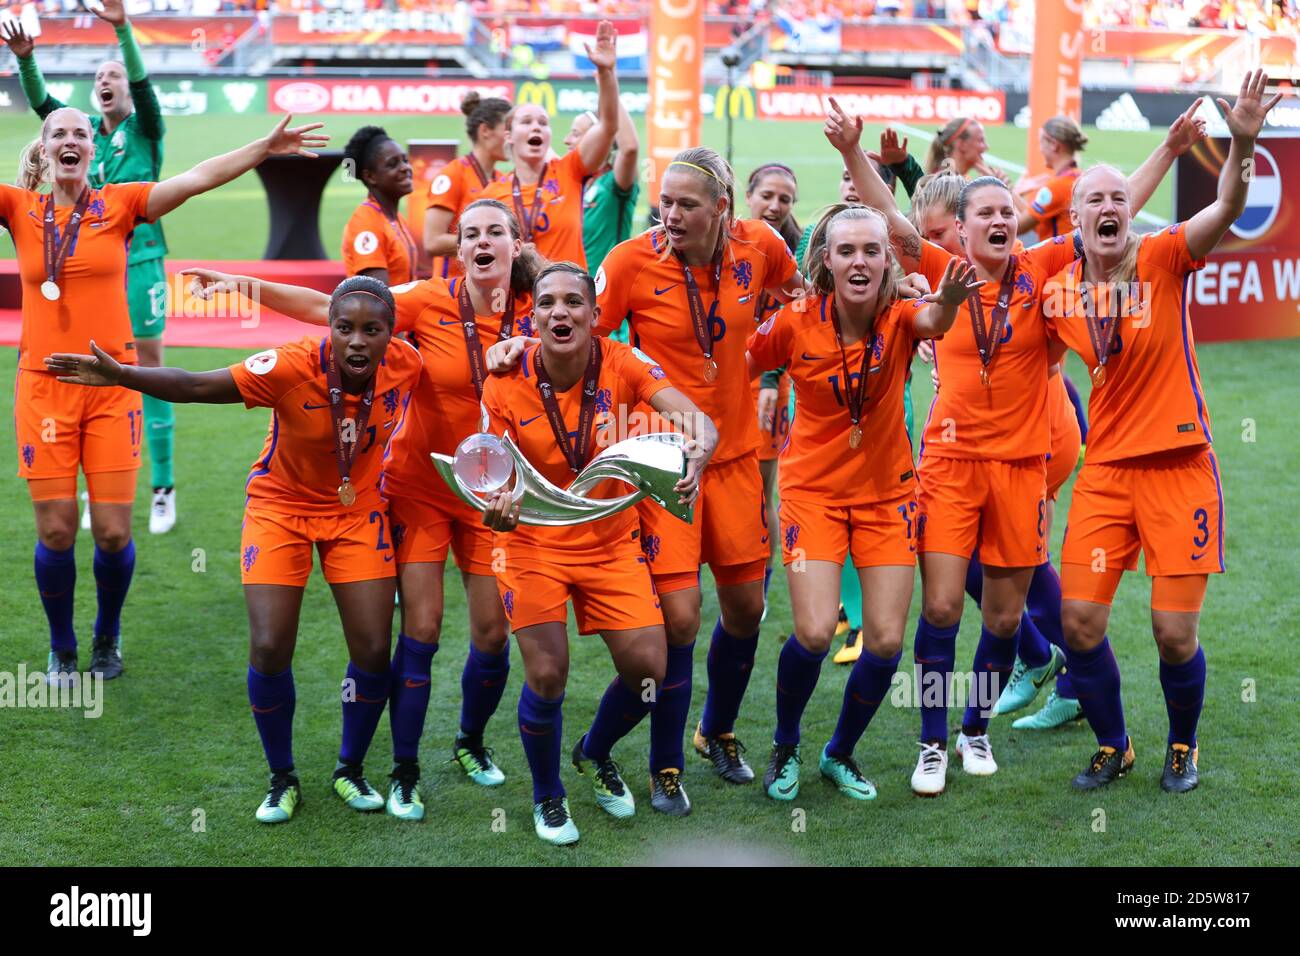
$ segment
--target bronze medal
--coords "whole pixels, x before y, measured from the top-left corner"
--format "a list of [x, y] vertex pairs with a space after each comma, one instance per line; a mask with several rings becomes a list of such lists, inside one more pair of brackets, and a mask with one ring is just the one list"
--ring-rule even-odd
[[991, 379], [987, 367], [981, 367], [980, 372], [980, 376], [981, 384], [985, 387], [989, 387]]
[[377, 375], [372, 375], [360, 398], [358, 411], [352, 425], [353, 440], [345, 441], [343, 436], [345, 429], [344, 393], [341, 377], [331, 343], [325, 367], [328, 396], [333, 424], [336, 464], [341, 483], [338, 488], [338, 498], [343, 507], [352, 507], [357, 497], [355, 486], [350, 482], [350, 472], [357, 449], [357, 440], [365, 433], [372, 406]]
[[850, 428], [848, 444], [851, 449], [857, 449], [861, 443], [863, 434], [862, 429], [859, 425], [855, 424]]
[[[1118, 309], [1115, 315], [1101, 315], [1095, 295], [1091, 294], [1084, 281], [1079, 294], [1084, 310], [1084, 317], [1097, 361], [1090, 374], [1091, 379], [1094, 387], [1100, 387], [1106, 381], [1106, 367], [1114, 347], [1123, 309]], [[1111, 297], [1109, 286], [1105, 292], [1108, 303]], [[1081, 270], [1079, 280], [1083, 281], [1083, 274]]]
[[355, 503], [356, 497], [355, 489], [349, 480], [345, 479], [338, 489], [338, 495], [340, 503], [345, 507], [350, 507]]
[[1094, 387], [1099, 387], [1103, 385], [1106, 379], [1106, 371], [1104, 365], [1098, 365], [1091, 370], [1091, 379]]
[[717, 380], [719, 373], [719, 368], [716, 362], [711, 359], [707, 359], [704, 365], [704, 371], [703, 375], [706, 382], [712, 383]]

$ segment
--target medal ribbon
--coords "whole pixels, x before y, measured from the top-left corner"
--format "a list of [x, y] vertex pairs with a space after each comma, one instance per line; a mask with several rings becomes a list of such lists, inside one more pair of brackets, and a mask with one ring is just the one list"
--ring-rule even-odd
[[602, 363], [602, 352], [594, 336], [590, 345], [590, 353], [584, 377], [576, 447], [571, 440], [551, 382], [544, 366], [540, 347], [534, 352], [534, 367], [538, 381], [537, 387], [556, 441], [575, 475], [587, 461], [592, 443], [592, 424], [594, 420], [598, 381]]
[[512, 198], [516, 217], [521, 227], [523, 243], [535, 242], [533, 232], [535, 223], [541, 210], [542, 203], [543, 183], [550, 164], [546, 165], [543, 169], [536, 186], [530, 215], [525, 213], [522, 195], [522, 188], [517, 173], [512, 173]]
[[330, 407], [334, 427], [336, 459], [341, 485], [350, 484], [350, 470], [358, 442], [365, 431], [372, 407], [376, 375], [372, 375], [361, 398], [355, 421], [354, 440], [345, 451], [343, 436], [344, 409], [343, 404], [344, 392], [331, 341], [328, 351], [328, 361], [326, 373]]
[[480, 182], [482, 188], [490, 184], [489, 178], [483, 168], [474, 155], [471, 152], [466, 158], [467, 163], [473, 170]]
[[986, 327], [982, 301], [978, 289], [972, 292], [968, 299], [972, 323], [972, 327], [981, 363], [985, 371], [991, 367], [1000, 344], [1003, 330], [1009, 309], [1017, 266], [1017, 257], [1013, 255], [1009, 259], [1008, 267], [1000, 285], [997, 302], [993, 311], [991, 328]]
[[[1097, 315], [1094, 298], [1089, 291], [1088, 284], [1083, 280], [1081, 271], [1081, 282], [1083, 286], [1079, 293], [1084, 309], [1086, 323], [1090, 339], [1097, 357], [1098, 367], [1104, 369], [1115, 341], [1118, 328], [1120, 324], [1120, 310], [1114, 315]], [[1107, 299], [1109, 304], [1110, 294], [1110, 287], [1108, 283], [1107, 290]]]
[[44, 261], [46, 269], [47, 281], [55, 284], [79, 232], [81, 222], [90, 201], [90, 188], [83, 189], [76, 202], [64, 233], [60, 239], [55, 221], [55, 208], [53, 194], [46, 195], [43, 222]]
[[[462, 278], [458, 294], [458, 304], [472, 378], [477, 397], [481, 400], [486, 375], [483, 350], [477, 332], [477, 319], [467, 287], [468, 283]], [[515, 309], [515, 302], [512, 290], [508, 296], [506, 309], [502, 319], [498, 339], [503, 341], [513, 336]]]
[[[682, 269], [691, 317], [697, 342], [706, 360], [712, 361], [713, 346], [714, 342], [708, 320], [708, 314], [704, 309], [700, 291], [692, 272], [684, 258], [679, 255], [678, 259]], [[720, 288], [722, 261], [722, 250], [720, 245], [713, 260], [714, 278], [714, 299], [710, 311], [715, 311], [720, 293]]]
[[871, 354], [872, 327], [868, 329], [862, 341], [864, 348], [859, 374], [860, 378], [856, 388], [850, 388], [851, 380], [843, 338], [841, 323], [837, 308], [832, 300], [831, 316], [835, 334], [840, 353], [844, 382], [845, 397], [852, 424], [858, 427], [863, 409], [867, 402]]

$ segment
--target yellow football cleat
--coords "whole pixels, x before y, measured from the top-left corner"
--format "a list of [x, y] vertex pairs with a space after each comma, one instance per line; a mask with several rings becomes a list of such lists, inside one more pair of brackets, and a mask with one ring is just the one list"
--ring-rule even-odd
[[842, 603], [839, 608], [837, 626], [833, 636], [838, 637], [848, 632], [850, 627], [845, 610]]
[[854, 628], [848, 631], [844, 645], [837, 651], [833, 658], [833, 663], [840, 665], [851, 665], [859, 659], [862, 650], [861, 629]]

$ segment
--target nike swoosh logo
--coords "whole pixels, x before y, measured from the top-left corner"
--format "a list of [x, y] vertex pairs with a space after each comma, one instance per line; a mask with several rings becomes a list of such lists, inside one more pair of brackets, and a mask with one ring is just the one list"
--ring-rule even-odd
[[461, 324], [460, 319], [449, 320], [443, 319], [439, 319], [439, 325], [445, 326], [446, 325], [457, 325]]
[[783, 794], [783, 795], [791, 793], [797, 786], [797, 782], [791, 784], [787, 787], [776, 786], [777, 792]]
[[155, 324], [160, 320], [156, 318], [152, 318], [150, 319], [146, 319], [143, 323], [147, 326]]
[[384, 558], [385, 563], [391, 562], [395, 557], [391, 554], [386, 554]]
[[1201, 552], [1200, 554], [1192, 553], [1190, 557], [1192, 561], [1198, 560], [1205, 556], [1206, 552]]
[[815, 361], [820, 360], [820, 356], [812, 356], [805, 352], [801, 356], [802, 361]]
[[309, 402], [304, 402], [302, 407], [306, 410], [313, 410], [326, 408], [330, 407], [328, 403], [322, 404], [313, 404]]
[[355, 701], [359, 703], [376, 704], [385, 702], [387, 698], [370, 699], [366, 698], [358, 693], [356, 696]]
[[656, 287], [654, 290], [654, 295], [659, 296], [672, 289], [676, 287], [677, 283], [675, 283], [661, 289]]
[[536, 415], [532, 417], [527, 419], [522, 419], [520, 422], [520, 427], [525, 427], [542, 416], [540, 415]]
[[262, 714], [274, 712], [282, 706], [281, 704], [277, 704], [268, 708], [261, 708], [255, 705], [251, 705], [253, 712]]
[[384, 429], [388, 429], [392, 427], [393, 427], [394, 423], [393, 421], [389, 421], [384, 424]]
[[414, 681], [409, 678], [405, 680], [405, 687], [412, 689], [418, 689], [429, 685], [431, 682], [427, 680], [423, 681]]

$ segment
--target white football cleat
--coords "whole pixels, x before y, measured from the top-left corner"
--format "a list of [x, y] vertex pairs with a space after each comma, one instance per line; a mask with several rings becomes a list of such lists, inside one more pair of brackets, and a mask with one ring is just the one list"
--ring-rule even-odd
[[81, 530], [89, 531], [91, 528], [91, 517], [88, 491], [84, 491], [79, 495], [83, 504], [83, 509], [80, 522]]
[[911, 778], [911, 787], [916, 796], [933, 797], [942, 794], [946, 786], [946, 776], [948, 757], [946, 750], [940, 744], [921, 743], [921, 753], [915, 770]]
[[173, 528], [176, 522], [175, 487], [168, 489], [156, 489], [153, 496], [150, 511], [149, 529], [152, 534], [165, 534]]
[[990, 776], [997, 772], [998, 768], [993, 756], [989, 739], [987, 734], [968, 737], [962, 732], [958, 737], [956, 745], [957, 752], [961, 756], [964, 773], [979, 776]]

